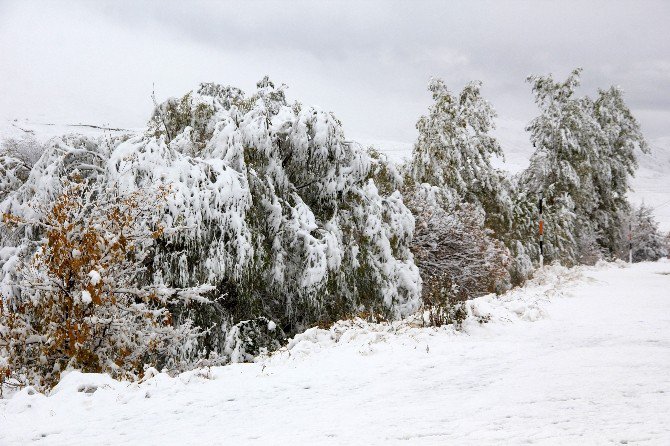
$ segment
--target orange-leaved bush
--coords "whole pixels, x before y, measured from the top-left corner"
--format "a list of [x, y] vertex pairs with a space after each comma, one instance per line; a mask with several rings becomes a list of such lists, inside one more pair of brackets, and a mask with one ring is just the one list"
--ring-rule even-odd
[[18, 385], [31, 384], [41, 388], [50, 388], [58, 382], [61, 372], [67, 369], [80, 369], [86, 372], [104, 372], [116, 377], [140, 377], [146, 364], [178, 370], [194, 356], [195, 340], [201, 334], [187, 319], [176, 324], [169, 309], [174, 302], [194, 299], [207, 300], [200, 295], [210, 290], [207, 286], [189, 289], [168, 288], [150, 275], [150, 254], [154, 240], [162, 236], [164, 229], [157, 221], [169, 190], [165, 188], [127, 194], [78, 180], [69, 181], [51, 205], [40, 212], [41, 218], [34, 221], [24, 221], [7, 214], [3, 219], [5, 225], [33, 225], [41, 228], [44, 236], [33, 255], [20, 266], [16, 287], [21, 291], [16, 297], [0, 299], [0, 357], [5, 356], [4, 365], [0, 363], [4, 379]]

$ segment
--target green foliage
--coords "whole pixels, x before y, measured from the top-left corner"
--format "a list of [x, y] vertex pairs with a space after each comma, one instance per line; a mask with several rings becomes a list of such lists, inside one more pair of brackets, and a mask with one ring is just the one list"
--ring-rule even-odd
[[215, 107], [199, 98], [195, 99], [190, 92], [178, 99], [171, 98], [161, 104], [156, 106], [149, 122], [149, 133], [156, 137], [164, 136], [169, 143], [186, 129], [190, 128], [189, 138], [196, 148], [201, 150], [213, 133], [213, 127], [210, 121], [214, 114]]
[[[398, 191], [402, 180], [398, 171], [380, 155], [345, 140], [340, 121], [332, 113], [286, 101], [284, 86], [277, 87], [266, 78], [259, 82], [257, 92], [247, 97], [239, 90], [214, 84], [202, 84], [198, 92], [184, 96], [185, 121], [190, 120], [192, 104], [209, 103], [214, 109], [210, 122], [203, 122], [201, 128], [214, 129], [204, 148], [196, 153], [200, 160], [184, 162], [211, 165], [224, 159], [226, 171], [188, 178], [205, 191], [216, 190], [215, 182], [230, 175], [241, 182], [238, 203], [218, 211], [222, 199], [204, 209], [202, 221], [184, 221], [183, 226], [194, 225], [197, 236], [174, 236], [157, 247], [154, 273], [176, 286], [185, 286], [203, 280], [212, 280], [222, 297], [211, 307], [187, 310], [183, 315], [201, 324], [235, 323], [267, 316], [290, 334], [317, 323], [324, 324], [364, 310], [390, 318], [405, 314], [418, 306], [420, 280], [409, 250], [413, 220]], [[138, 149], [153, 154], [176, 151], [151, 162], [156, 163], [195, 153], [187, 137], [194, 133], [181, 123], [182, 133], [175, 136], [168, 147]], [[163, 181], [156, 171], [147, 172], [139, 160], [131, 167], [118, 167], [138, 176], [140, 186], [152, 177]], [[223, 338], [210, 330], [203, 339], [205, 349], [221, 351]], [[191, 192], [179, 202], [194, 201]], [[169, 102], [156, 110], [169, 108]]]
[[234, 325], [231, 329], [227, 330], [228, 334], [225, 349], [226, 354], [235, 362], [251, 362], [260, 354], [274, 351], [281, 347], [286, 341], [283, 331], [271, 321], [264, 317], [258, 317], [253, 319], [242, 321]]
[[[619, 244], [620, 216], [625, 214], [630, 207], [625, 196], [629, 189], [629, 180], [637, 166], [635, 155], [636, 150], [647, 151], [647, 146], [638, 124], [625, 104], [620, 89], [599, 90], [598, 98], [594, 101], [587, 97], [576, 97], [576, 89], [579, 85], [581, 69], [575, 69], [564, 82], [556, 82], [551, 76], [532, 76], [528, 78], [541, 113], [527, 127], [536, 150], [527, 170], [523, 172], [517, 186], [536, 201], [542, 193], [545, 199], [546, 245], [548, 258], [571, 264], [577, 262], [593, 262], [599, 258], [614, 256]], [[527, 249], [533, 249], [528, 242], [523, 242]], [[521, 242], [528, 239], [519, 234]]]
[[507, 287], [507, 250], [496, 238], [509, 231], [512, 214], [507, 181], [491, 165], [491, 156], [502, 156], [502, 151], [496, 139], [488, 133], [494, 128], [495, 111], [481, 96], [481, 84], [477, 82], [470, 83], [457, 95], [451, 93], [440, 79], [431, 81], [429, 86], [434, 101], [427, 116], [422, 116], [417, 123], [419, 134], [406, 175], [403, 193], [416, 218], [417, 223], [412, 246], [424, 283], [424, 304], [428, 295], [446, 296], [450, 299], [460, 301], [488, 292], [499, 291]]

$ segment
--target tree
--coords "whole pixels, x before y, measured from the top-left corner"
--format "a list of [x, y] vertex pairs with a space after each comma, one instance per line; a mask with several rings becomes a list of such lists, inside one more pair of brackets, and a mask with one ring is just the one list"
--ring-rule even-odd
[[208, 286], [186, 289], [174, 289], [157, 282], [146, 286], [147, 259], [155, 240], [161, 237], [165, 229], [156, 220], [168, 191], [164, 188], [151, 193], [147, 191], [121, 195], [77, 178], [68, 184], [52, 204], [45, 206], [39, 220], [27, 221], [9, 214], [4, 215], [4, 224], [12, 226], [29, 225], [43, 227], [46, 237], [38, 242], [39, 248], [18, 271], [17, 294], [0, 299], [0, 355], [7, 357], [6, 375], [18, 382], [48, 388], [56, 384], [62, 371], [73, 368], [89, 372], [104, 372], [116, 377], [139, 377], [146, 364], [180, 370], [197, 356], [195, 349], [199, 331], [187, 320], [176, 323], [169, 308], [179, 302], [186, 305], [190, 300], [204, 300], [201, 294], [211, 290]]
[[575, 69], [564, 82], [557, 82], [550, 76], [532, 76], [528, 78], [541, 113], [528, 127], [535, 150], [528, 169], [523, 173], [519, 186], [532, 194], [533, 201], [537, 201], [541, 192], [546, 199], [547, 207], [545, 214], [548, 236], [546, 242], [550, 259], [558, 259], [569, 263], [580, 262], [592, 262], [602, 257], [612, 257], [617, 251], [621, 215], [625, 215], [629, 207], [625, 193], [630, 189], [629, 180], [637, 165], [635, 155], [636, 150], [647, 151], [647, 146], [638, 124], [625, 104], [620, 90], [613, 87], [607, 90], [600, 90], [597, 100], [574, 96], [579, 85], [581, 69]]
[[501, 233], [509, 229], [511, 204], [504, 179], [491, 165], [491, 156], [503, 156], [499, 144], [489, 133], [494, 127], [495, 111], [481, 96], [481, 83], [475, 82], [466, 85], [458, 95], [451, 94], [442, 80], [437, 79], [428, 84], [434, 100], [427, 115], [420, 118], [417, 124], [419, 135], [407, 171], [403, 194], [416, 219], [416, 228], [412, 243], [412, 249], [424, 283], [422, 293], [424, 304], [430, 308], [437, 308], [438, 319], [449, 323], [458, 303], [485, 293], [503, 290], [510, 279], [506, 269], [508, 258], [504, 245], [495, 239], [494, 231]]
[[608, 253], [610, 257], [614, 256], [621, 242], [619, 229], [622, 224], [621, 216], [630, 212], [630, 205], [627, 199], [627, 194], [630, 190], [630, 178], [634, 176], [637, 165], [636, 152], [649, 153], [649, 148], [638, 123], [623, 100], [623, 93], [619, 88], [611, 87], [606, 90], [599, 90], [598, 97], [593, 105], [594, 114], [601, 129], [602, 137], [598, 139], [599, 145], [593, 161], [594, 183], [598, 199], [598, 203], [592, 217], [596, 225], [597, 241]]
[[436, 78], [430, 82], [429, 86], [434, 102], [427, 115], [420, 118], [416, 126], [419, 132], [419, 136], [414, 148], [409, 169], [411, 177], [415, 183], [426, 183], [442, 188], [444, 192], [451, 195], [454, 202], [464, 201], [472, 204], [484, 212], [487, 227], [499, 231], [505, 231], [509, 223], [509, 200], [501, 175], [491, 164], [491, 156], [503, 156], [499, 142], [488, 133], [494, 129], [495, 112], [491, 106], [481, 95], [481, 82], [472, 82], [466, 85], [460, 93], [456, 95], [450, 92], [442, 80]]
[[[201, 127], [214, 129], [202, 148], [196, 148], [191, 137], [190, 119], [179, 119], [184, 124], [172, 125], [167, 115], [169, 135], [159, 129], [159, 137], [152, 135], [132, 151], [143, 154], [130, 162], [113, 154], [115, 170], [137, 178], [139, 184], [168, 181], [174, 184], [180, 198], [168, 217], [180, 219], [179, 224], [188, 227], [189, 237], [172, 240], [160, 250], [156, 265], [170, 265], [163, 269], [164, 278], [179, 286], [185, 286], [192, 280], [210, 278], [227, 297], [221, 301], [221, 313], [216, 317], [230, 325], [242, 320], [265, 316], [289, 333], [318, 322], [332, 321], [364, 309], [395, 317], [410, 313], [418, 304], [420, 280], [408, 247], [414, 223], [398, 192], [379, 193], [373, 178], [374, 162], [362, 148], [346, 141], [340, 123], [332, 113], [286, 101], [285, 86], [277, 87], [265, 77], [253, 95], [247, 96], [238, 89], [205, 83], [189, 96], [191, 104], [209, 103], [213, 109], [209, 123]], [[187, 169], [193, 181], [184, 182], [184, 174], [174, 175], [175, 169]], [[196, 151], [199, 155], [196, 162], [188, 158]], [[197, 111], [181, 113], [192, 117]], [[198, 167], [180, 166], [195, 163]]]
[[669, 254], [663, 235], [658, 228], [658, 223], [655, 218], [651, 207], [642, 204], [638, 207], [634, 208], [627, 218], [621, 218], [620, 234], [619, 257], [623, 259], [628, 259], [629, 253], [629, 247], [628, 234], [631, 234], [630, 246], [632, 244], [632, 262], [655, 261]]
[[591, 237], [595, 229], [589, 217], [597, 206], [591, 161], [597, 148], [596, 142], [600, 134], [599, 127], [591, 112], [592, 106], [588, 99], [575, 97], [575, 90], [579, 86], [581, 69], [575, 69], [564, 82], [557, 82], [550, 76], [531, 76], [527, 79], [532, 85], [536, 103], [542, 113], [532, 120], [527, 129], [530, 133], [531, 141], [536, 150], [532, 156], [529, 168], [523, 174], [521, 184], [532, 195], [533, 201], [538, 201], [542, 192], [548, 207], [544, 213], [548, 236], [546, 243], [550, 254], [548, 260], [558, 259], [571, 263], [579, 261], [579, 240]]

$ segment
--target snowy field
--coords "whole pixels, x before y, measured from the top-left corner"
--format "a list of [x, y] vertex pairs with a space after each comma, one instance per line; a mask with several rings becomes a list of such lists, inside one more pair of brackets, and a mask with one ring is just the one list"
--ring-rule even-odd
[[361, 321], [341, 323], [330, 330], [313, 329], [295, 338], [288, 347], [258, 362], [190, 372], [173, 379], [161, 373], [139, 384], [116, 382], [103, 376], [69, 373], [49, 398], [26, 389], [7, 400], [0, 400], [0, 445], [85, 445], [270, 444], [363, 444], [560, 444], [583, 445], [614, 444], [670, 445], [670, 261], [633, 265], [609, 264], [571, 269], [548, 267], [525, 287], [498, 298], [488, 296], [474, 300], [464, 332], [418, 327], [411, 323], [369, 324]]

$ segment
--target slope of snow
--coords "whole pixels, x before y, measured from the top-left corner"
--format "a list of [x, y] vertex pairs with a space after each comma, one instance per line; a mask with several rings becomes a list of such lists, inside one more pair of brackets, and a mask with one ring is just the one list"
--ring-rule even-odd
[[637, 204], [643, 203], [654, 208], [654, 213], [659, 223], [659, 227], [662, 231], [670, 232], [670, 137], [654, 139], [650, 141], [651, 153], [641, 155], [639, 159], [640, 167], [633, 182], [633, 191], [630, 199]]
[[138, 384], [116, 382], [103, 375], [69, 373], [48, 398], [27, 388], [0, 403], [0, 444], [162, 444], [522, 444], [670, 444], [670, 262], [635, 264], [607, 264], [568, 270], [558, 267], [545, 268], [531, 283], [500, 298], [488, 296], [475, 300], [464, 332], [420, 327], [410, 321], [387, 324], [370, 324], [359, 320], [339, 323], [329, 330], [312, 329], [294, 338], [287, 348], [257, 362], [195, 371], [172, 378], [159, 373]]
[[0, 120], [0, 143], [3, 139], [10, 138], [18, 138], [31, 137], [40, 142], [44, 142], [51, 138], [71, 133], [76, 133], [88, 136], [93, 136], [114, 135], [139, 131], [142, 129], [124, 129], [104, 124], [94, 123], [79, 123], [41, 122], [26, 119]]

